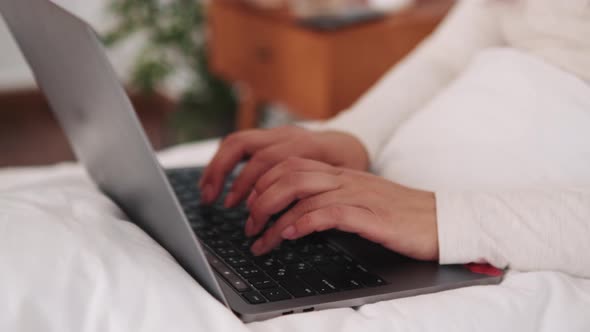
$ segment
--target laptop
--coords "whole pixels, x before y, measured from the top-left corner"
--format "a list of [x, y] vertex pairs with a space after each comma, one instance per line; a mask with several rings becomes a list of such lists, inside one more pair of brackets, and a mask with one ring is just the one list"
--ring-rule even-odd
[[47, 0], [0, 0], [0, 11], [32, 70], [39, 86], [46, 96], [76, 155], [100, 190], [114, 201], [128, 217], [167, 250], [188, 273], [214, 297], [228, 307], [246, 323], [289, 314], [341, 307], [356, 307], [372, 302], [433, 292], [473, 285], [494, 284], [501, 281], [502, 275], [477, 274], [464, 266], [441, 266], [433, 262], [421, 262], [403, 257], [354, 235], [337, 232], [320, 233], [295, 241], [287, 241], [268, 255], [256, 258], [248, 250], [253, 241], [245, 237], [243, 227], [249, 211], [243, 206], [226, 210], [220, 203], [209, 207], [200, 206], [197, 184], [203, 168], [163, 169], [158, 162], [125, 92], [112, 68], [96, 35], [89, 25]]

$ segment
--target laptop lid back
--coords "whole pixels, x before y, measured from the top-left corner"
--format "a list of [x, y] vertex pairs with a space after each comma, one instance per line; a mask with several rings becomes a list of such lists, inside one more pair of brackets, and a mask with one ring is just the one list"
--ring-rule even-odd
[[117, 203], [132, 220], [170, 252], [184, 268], [214, 296], [223, 303], [227, 302], [196, 238], [189, 225], [157, 160], [127, 96], [116, 76], [95, 33], [89, 25], [47, 0], [0, 0], [0, 11], [32, 70], [39, 86], [45, 94], [77, 157], [86, 167], [88, 173], [101, 190]]

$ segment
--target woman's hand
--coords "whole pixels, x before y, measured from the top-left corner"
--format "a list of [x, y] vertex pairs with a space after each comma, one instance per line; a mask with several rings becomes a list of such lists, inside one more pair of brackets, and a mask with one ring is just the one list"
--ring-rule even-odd
[[367, 152], [361, 142], [353, 136], [342, 132], [315, 132], [296, 127], [289, 126], [268, 130], [251, 130], [239, 132], [228, 136], [222, 143], [218, 151], [205, 171], [199, 185], [202, 192], [202, 199], [204, 204], [209, 204], [216, 200], [222, 189], [226, 177], [235, 167], [241, 161], [248, 159], [246, 165], [234, 182], [225, 202], [226, 207], [235, 206], [244, 199], [261, 176], [274, 166], [292, 156], [321, 161], [331, 165], [358, 170], [366, 170], [369, 164]]
[[264, 174], [257, 182], [247, 202], [252, 214], [246, 224], [246, 235], [251, 236], [259, 234], [263, 229], [271, 216], [283, 210], [295, 201], [298, 202], [276, 221], [252, 246], [252, 252], [257, 255], [265, 254], [281, 243], [284, 239], [295, 240], [311, 233], [334, 229], [354, 233], [404, 255], [423, 260], [438, 260], [438, 243], [435, 204], [435, 198], [433, 193], [407, 188], [368, 173], [345, 169], [314, 161], [298, 158], [289, 158]]

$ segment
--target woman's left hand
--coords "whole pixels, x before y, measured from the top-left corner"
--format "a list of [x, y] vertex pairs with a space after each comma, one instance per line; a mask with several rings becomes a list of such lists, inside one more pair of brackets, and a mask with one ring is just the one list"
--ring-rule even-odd
[[369, 173], [334, 167], [321, 162], [298, 158], [291, 158], [274, 167], [259, 179], [247, 202], [251, 212], [250, 217], [246, 224], [246, 235], [253, 236], [259, 234], [264, 228], [271, 216], [285, 209], [294, 202], [298, 202], [283, 214], [252, 246], [252, 252], [256, 255], [263, 255], [279, 245], [284, 239], [293, 240], [316, 232], [334, 229], [357, 234], [364, 238], [380, 244], [389, 249], [410, 257], [423, 260], [438, 260], [438, 244], [435, 199], [434, 193], [407, 188]]

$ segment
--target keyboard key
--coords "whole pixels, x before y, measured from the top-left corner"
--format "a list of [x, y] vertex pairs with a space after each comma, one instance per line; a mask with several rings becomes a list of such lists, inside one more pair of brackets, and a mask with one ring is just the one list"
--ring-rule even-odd
[[202, 221], [202, 217], [197, 212], [191, 211], [185, 213], [188, 220], [192, 223], [197, 223]]
[[329, 263], [331, 261], [323, 254], [317, 254], [309, 258], [309, 260], [313, 265], [318, 266], [324, 265]]
[[205, 239], [205, 243], [212, 248], [225, 248], [230, 247], [230, 243], [224, 239], [216, 238]]
[[269, 276], [274, 279], [277, 280], [283, 279], [287, 277], [287, 272], [285, 268], [278, 268], [278, 269], [266, 271]]
[[336, 254], [338, 255], [335, 255], [330, 258], [332, 262], [339, 265], [346, 264], [354, 264], [354, 260], [351, 258], [345, 255], [341, 254]]
[[221, 233], [234, 233], [234, 232], [239, 230], [238, 227], [238, 225], [234, 224], [231, 222], [225, 222], [216, 227], [216, 230]]
[[369, 273], [368, 269], [363, 266], [360, 264], [356, 264], [355, 266], [350, 269], [352, 269], [356, 271], [364, 272], [365, 273]]
[[260, 266], [263, 270], [268, 271], [272, 271], [285, 267], [281, 264], [275, 259], [271, 257], [265, 257], [263, 258], [259, 258], [255, 259], [256, 262], [258, 266]]
[[334, 283], [336, 287], [340, 289], [345, 290], [357, 289], [362, 287], [362, 282], [357, 278], [352, 276], [342, 275], [344, 276], [340, 276], [332, 277], [331, 279]]
[[317, 250], [316, 252], [315, 247], [313, 244], [303, 244], [305, 245], [297, 246], [295, 249], [300, 257], [308, 257], [317, 254]]
[[210, 264], [216, 272], [220, 274], [227, 282], [239, 292], [243, 292], [248, 291], [252, 288], [242, 279], [237, 275], [227, 266], [222, 262], [214, 256], [208, 252], [205, 253]]
[[373, 287], [385, 285], [386, 283], [383, 279], [376, 275], [369, 273], [359, 273], [357, 276], [360, 281], [363, 284], [370, 287]]
[[245, 220], [248, 216], [246, 212], [242, 210], [236, 209], [233, 209], [225, 211], [224, 210], [223, 214], [226, 219], [231, 221], [235, 221], [244, 219]]
[[208, 227], [205, 222], [201, 221], [195, 222], [191, 221], [190, 224], [190, 225], [193, 230], [198, 236], [202, 238], [201, 235], [204, 232], [208, 230]]
[[260, 276], [262, 277], [255, 277], [248, 280], [252, 285], [255, 289], [262, 290], [272, 288], [276, 288], [277, 284], [271, 279], [265, 276]]
[[224, 260], [231, 266], [235, 268], [245, 266], [251, 264], [249, 260], [241, 256], [232, 256], [234, 257], [229, 257]]
[[241, 276], [247, 279], [254, 277], [257, 277], [263, 275], [262, 271], [257, 267], [253, 265], [245, 265], [247, 266], [238, 267], [236, 270]]
[[237, 250], [233, 248], [229, 247], [215, 247], [214, 250], [217, 254], [223, 258], [235, 256], [239, 254]]
[[326, 256], [332, 256], [338, 254], [339, 250], [327, 244], [328, 243], [320, 242], [316, 241], [316, 242], [312, 244], [313, 248], [312, 252], [316, 254], [322, 254]]
[[225, 275], [222, 276], [239, 292], [242, 292], [247, 291], [251, 289], [244, 281], [232, 272], [227, 274], [224, 270]]
[[316, 291], [321, 294], [325, 294], [334, 292], [338, 290], [333, 281], [327, 278], [316, 272], [312, 272], [301, 275], [301, 278], [308, 284]]
[[[221, 216], [227, 210], [221, 202], [217, 202], [217, 203], [211, 206], [210, 207], [210, 208], [215, 216]], [[221, 219], [224, 220], [225, 220], [225, 218]], [[220, 201], [222, 201], [221, 199]]]
[[228, 223], [228, 221], [221, 215], [214, 215], [210, 217], [209, 216], [208, 221], [213, 224], [217, 224], [219, 225]]
[[250, 252], [250, 247], [252, 246], [253, 242], [253, 240], [251, 239], [238, 239], [240, 240], [236, 240], [232, 241], [232, 242], [236, 248], [245, 253], [246, 252]]
[[310, 271], [313, 268], [309, 264], [301, 262], [302, 263], [298, 263], [287, 265], [286, 268], [289, 273], [291, 273], [298, 274]]
[[355, 278], [365, 285], [371, 287], [379, 286], [387, 284], [387, 282], [378, 276], [372, 273], [366, 268], [360, 264], [357, 264], [351, 268], [354, 274]]
[[362, 287], [362, 283], [360, 279], [355, 271], [353, 266], [349, 265], [337, 265], [333, 263], [328, 263], [328, 264], [317, 266], [318, 270], [331, 279], [339, 289], [354, 289]]
[[317, 267], [318, 270], [324, 274], [330, 277], [332, 277], [344, 274], [350, 271], [351, 267], [350, 265], [337, 265], [334, 263], [329, 262], [323, 265]]
[[200, 238], [205, 241], [210, 240], [214, 240], [218, 239], [218, 236], [216, 231], [207, 227], [201, 230], [197, 233], [199, 237]]
[[289, 278], [281, 281], [281, 285], [292, 295], [297, 298], [302, 297], [311, 296], [317, 293], [310, 287], [300, 280], [296, 278]]
[[246, 239], [246, 237], [243, 230], [239, 229], [240, 230], [236, 230], [227, 235], [227, 237], [230, 241], [235, 242], [233, 241], [238, 240], [242, 241]]
[[288, 264], [300, 262], [302, 260], [292, 251], [284, 251], [286, 252], [279, 253], [278, 257], [281, 262], [286, 265]]
[[270, 301], [273, 302], [290, 299], [292, 297], [286, 291], [280, 288], [276, 288], [274, 289], [264, 290], [260, 292]]
[[183, 208], [187, 211], [191, 212], [196, 213], [200, 212], [201, 204], [198, 200], [194, 200], [196, 201], [191, 201], [183, 203]]
[[282, 246], [285, 248], [293, 249], [294, 248], [299, 248], [298, 252], [299, 251], [300, 252], [307, 243], [308, 245], [308, 240], [307, 242], [308, 237], [306, 237], [296, 240], [288, 240], [284, 241], [281, 245]]
[[264, 303], [267, 301], [266, 300], [259, 292], [255, 291], [251, 291], [249, 292], [243, 293], [242, 295], [249, 303], [254, 304], [259, 304]]
[[178, 191], [176, 194], [177, 198], [182, 202], [189, 202], [196, 199], [195, 194], [194, 196], [191, 192], [182, 190], [183, 191]]

